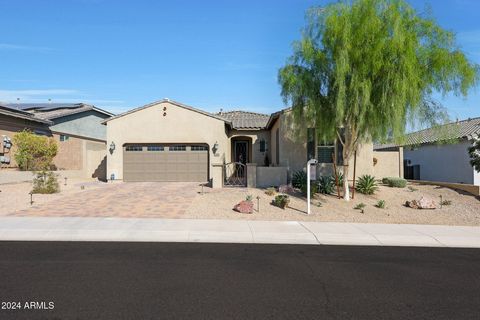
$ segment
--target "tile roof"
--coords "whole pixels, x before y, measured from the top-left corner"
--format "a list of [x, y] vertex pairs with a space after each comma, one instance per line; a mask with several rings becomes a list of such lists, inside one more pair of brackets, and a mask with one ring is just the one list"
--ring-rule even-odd
[[31, 113], [20, 110], [13, 109], [9, 107], [3, 106], [5, 105], [0, 105], [0, 114], [13, 117], [31, 121], [34, 122], [51, 125], [53, 123], [50, 121], [45, 119], [41, 119], [36, 117]]
[[406, 135], [403, 143], [399, 144], [392, 143], [377, 145], [373, 146], [375, 150], [381, 150], [396, 147], [402, 145], [406, 146], [413, 145], [418, 145], [450, 140], [457, 139], [467, 139], [469, 140], [480, 137], [480, 116], [475, 118], [470, 118], [465, 120], [453, 122], [443, 125], [414, 132]]
[[233, 129], [241, 129], [245, 130], [249, 129], [256, 130], [264, 129], [266, 128], [270, 118], [270, 115], [251, 112], [243, 111], [230, 111], [224, 112], [217, 113], [217, 115], [231, 122]]
[[92, 110], [102, 113], [110, 117], [114, 115], [109, 112], [84, 103], [23, 103], [21, 104], [5, 104], [6, 107], [10, 109], [27, 113], [32, 114], [34, 117], [45, 120], [50, 120], [70, 115]]
[[410, 145], [431, 143], [444, 140], [465, 138], [468, 139], [472, 139], [480, 136], [480, 117], [475, 118], [470, 118], [465, 120], [454, 122], [437, 127], [425, 129], [420, 131], [414, 132], [406, 135], [405, 145]]

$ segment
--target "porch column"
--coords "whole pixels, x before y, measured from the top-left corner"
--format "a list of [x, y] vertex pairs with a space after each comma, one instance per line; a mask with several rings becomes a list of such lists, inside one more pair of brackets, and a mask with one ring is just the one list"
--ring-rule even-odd
[[255, 188], [257, 184], [257, 164], [255, 163], [247, 163], [247, 187], [251, 188]]

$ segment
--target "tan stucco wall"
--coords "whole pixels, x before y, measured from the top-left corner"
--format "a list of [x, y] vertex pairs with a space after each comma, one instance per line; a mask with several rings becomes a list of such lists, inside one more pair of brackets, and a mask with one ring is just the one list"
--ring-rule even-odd
[[259, 187], [269, 187], [274, 186], [279, 187], [277, 186], [283, 185], [287, 183], [287, 168], [283, 167], [256, 167], [256, 179], [257, 177], [256, 186]]
[[106, 143], [102, 142], [90, 141], [85, 141], [85, 155], [84, 160], [85, 176], [89, 178], [96, 178], [100, 180], [106, 180], [106, 166], [107, 148]]
[[[206, 143], [209, 147], [209, 175], [212, 179], [212, 164], [217, 163], [230, 162], [230, 141], [227, 135], [225, 122], [206, 115], [177, 106], [167, 102], [162, 102], [157, 104], [112, 120], [107, 123], [107, 147], [114, 141], [116, 148], [113, 154], [107, 153], [107, 177], [109, 178], [113, 172], [116, 179], [123, 179], [123, 155], [122, 148], [125, 143]], [[219, 148], [215, 154], [213, 154], [212, 147], [217, 141]], [[166, 110], [162, 110], [165, 106]]]
[[[230, 138], [241, 137], [246, 137], [251, 139], [251, 152], [252, 154], [250, 162], [255, 163], [259, 166], [263, 166], [265, 162], [265, 157], [268, 153], [269, 160], [271, 161], [269, 150], [271, 145], [270, 142], [270, 131], [266, 130], [232, 130], [228, 133]], [[263, 138], [267, 144], [267, 152], [260, 152], [260, 142]]]
[[403, 164], [402, 147], [399, 151], [373, 151], [373, 157], [377, 159], [377, 163], [373, 166], [374, 172], [374, 176], [379, 179], [386, 177], [399, 177], [403, 178]]
[[[271, 132], [271, 155], [273, 160], [275, 160], [275, 131], [278, 126], [280, 130], [280, 163], [275, 165], [287, 167], [289, 176], [297, 171], [306, 169], [307, 153], [307, 125], [295, 130], [291, 117], [291, 112], [284, 112], [279, 118], [273, 126]], [[373, 143], [361, 144], [357, 151], [356, 172], [357, 177], [364, 174], [373, 174]], [[333, 164], [317, 164], [317, 175], [333, 175]], [[349, 178], [353, 180], [353, 174], [354, 160], [352, 156], [349, 166]], [[316, 147], [314, 152], [317, 152]]]

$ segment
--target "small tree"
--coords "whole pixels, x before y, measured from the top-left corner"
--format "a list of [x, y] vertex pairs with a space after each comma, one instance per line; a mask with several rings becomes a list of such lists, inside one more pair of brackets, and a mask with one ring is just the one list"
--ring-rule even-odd
[[53, 158], [56, 156], [58, 148], [54, 139], [52, 138], [37, 135], [28, 130], [25, 130], [14, 135], [13, 140], [15, 148], [15, 152], [14, 156], [17, 164], [20, 170], [49, 170], [53, 163]]
[[284, 67], [279, 70], [279, 81], [285, 103], [291, 103], [293, 110], [293, 122], [300, 127], [313, 126], [316, 130], [317, 138], [328, 141], [338, 140], [343, 147], [344, 200], [349, 200], [348, 176], [348, 165], [359, 144], [372, 141], [382, 141], [388, 138], [398, 140], [402, 137], [408, 120], [424, 119], [434, 123], [441, 111], [431, 97], [435, 92], [448, 93], [465, 96], [478, 79], [478, 66], [470, 62], [456, 44], [454, 34], [441, 28], [432, 17], [421, 17], [405, 0], [354, 0], [343, 1], [320, 8], [313, 8], [308, 11], [307, 17], [308, 21], [301, 40], [294, 43], [294, 52]]
[[477, 172], [480, 172], [480, 139], [477, 139], [473, 144], [473, 146], [469, 147], [468, 150], [469, 155], [471, 160], [470, 159], [470, 163], [474, 168]]

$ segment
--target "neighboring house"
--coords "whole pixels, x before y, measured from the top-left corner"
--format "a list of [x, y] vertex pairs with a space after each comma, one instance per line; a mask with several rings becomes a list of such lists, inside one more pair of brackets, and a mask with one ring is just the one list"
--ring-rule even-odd
[[[107, 128], [107, 144], [110, 150], [107, 156], [107, 177], [127, 181], [181, 181], [210, 182], [213, 187], [220, 187], [226, 183], [230, 183], [229, 176], [237, 174], [248, 176], [248, 186], [268, 186], [286, 183], [292, 173], [298, 170], [304, 170], [308, 159], [315, 156], [319, 161], [318, 174], [333, 174], [332, 153], [340, 154], [338, 144], [319, 143], [312, 131], [302, 127], [300, 134], [295, 136], [291, 121], [291, 111], [287, 109], [270, 115], [241, 111], [222, 112], [213, 114], [168, 99], [164, 99], [115, 116], [104, 121]], [[364, 144], [357, 153], [357, 175], [382, 173], [381, 164], [376, 169], [373, 164], [374, 153], [372, 144]], [[391, 171], [401, 176], [402, 161], [398, 159], [398, 153], [391, 153], [397, 164]], [[231, 162], [240, 162], [246, 166], [230, 166]], [[353, 174], [353, 158], [349, 168]]]
[[470, 163], [470, 159], [467, 150], [480, 135], [480, 117], [476, 118], [453, 122], [440, 127], [427, 129], [412, 133], [407, 135], [404, 148], [405, 170], [406, 178], [421, 180], [470, 184], [480, 185], [480, 173], [476, 172]]
[[[54, 164], [58, 170], [79, 170], [84, 171], [84, 176], [105, 179], [106, 175], [106, 128], [100, 122], [114, 115], [106, 111], [83, 103], [74, 104], [68, 103], [52, 103], [44, 104], [29, 103], [25, 104], [4, 104], [0, 108], [3, 112], [3, 120], [0, 124], [0, 134], [13, 138], [14, 133], [27, 129], [39, 134], [53, 137], [57, 141], [58, 152], [54, 160]], [[11, 153], [11, 161], [8, 167], [16, 167], [13, 155], [16, 146], [13, 146]]]

